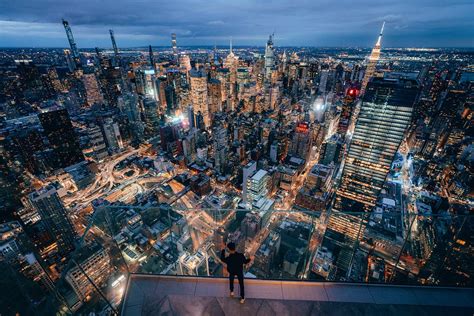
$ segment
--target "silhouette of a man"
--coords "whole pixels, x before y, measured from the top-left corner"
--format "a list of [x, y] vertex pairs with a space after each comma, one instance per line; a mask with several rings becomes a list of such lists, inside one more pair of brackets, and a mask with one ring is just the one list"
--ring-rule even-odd
[[242, 253], [236, 252], [236, 244], [230, 241], [227, 245], [229, 252], [228, 256], [225, 255], [225, 243], [224, 243], [220, 258], [227, 265], [227, 269], [229, 273], [230, 289], [230, 296], [234, 298], [234, 282], [235, 276], [237, 276], [240, 288], [240, 303], [244, 303], [245, 301], [244, 281], [243, 270], [243, 266], [249, 263], [251, 259], [245, 257]]

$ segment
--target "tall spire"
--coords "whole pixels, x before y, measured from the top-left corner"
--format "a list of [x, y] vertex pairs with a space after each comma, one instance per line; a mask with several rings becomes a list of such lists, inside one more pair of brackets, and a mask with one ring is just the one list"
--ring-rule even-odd
[[385, 24], [385, 20], [382, 25], [382, 27], [377, 41], [376, 46], [380, 46], [381, 45], [381, 41], [383, 34]]
[[233, 53], [232, 46], [232, 36], [230, 39], [230, 54]]
[[369, 59], [362, 82], [361, 89], [361, 93], [359, 94], [363, 95], [366, 89], [368, 83], [371, 77], [373, 77], [375, 72], [377, 63], [379, 59], [381, 50], [381, 41], [385, 24], [385, 21], [384, 21], [377, 41], [371, 52]]

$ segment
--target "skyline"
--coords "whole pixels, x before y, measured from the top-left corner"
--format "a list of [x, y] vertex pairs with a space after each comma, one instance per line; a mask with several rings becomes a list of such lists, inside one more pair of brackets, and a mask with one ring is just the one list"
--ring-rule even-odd
[[282, 1], [273, 1], [268, 4], [260, 4], [249, 1], [237, 4], [219, 2], [210, 4], [193, 0], [180, 0], [178, 4], [146, 2], [130, 4], [126, 0], [119, 4], [107, 0], [97, 4], [92, 1], [71, 1], [64, 3], [56, 1], [40, 0], [32, 4], [18, 0], [13, 6], [8, 3], [0, 4], [0, 47], [68, 47], [61, 23], [61, 17], [70, 22], [79, 48], [111, 47], [108, 29], [114, 29], [118, 46], [122, 48], [148, 46], [169, 46], [171, 33], [176, 33], [179, 46], [227, 46], [231, 36], [235, 46], [262, 46], [269, 34], [275, 32], [275, 41], [280, 46], [321, 47], [373, 47], [376, 31], [384, 20], [387, 24], [385, 47], [455, 47], [474, 48], [474, 24], [469, 17], [474, 5], [468, 1], [458, 1], [448, 6], [438, 3], [423, 1], [413, 4], [407, 2], [391, 1], [380, 6], [376, 1], [364, 0], [353, 7], [349, 0], [334, 4], [327, 1], [315, 3], [303, 0], [288, 5]]
[[[0, 4], [0, 246], [0, 315], [135, 315], [140, 314], [219, 315], [237, 312], [309, 315], [316, 312], [339, 311], [336, 304], [322, 310], [320, 303], [351, 304], [355, 315], [384, 314], [378, 309], [386, 305], [388, 313], [403, 314], [404, 305], [422, 312], [428, 307], [416, 292], [426, 291], [438, 313], [472, 314], [474, 219], [474, 46], [444, 48], [440, 43], [466, 43], [472, 22], [461, 19], [473, 7], [460, 0], [447, 8], [422, 0], [411, 6], [388, 0], [380, 11], [373, 0], [363, 0], [354, 7], [346, 0], [334, 7], [330, 2], [298, 0], [286, 6], [279, 0], [268, 3], [185, 0], [162, 4], [144, 0], [130, 7], [125, 2], [40, 0], [32, 5], [20, 0], [5, 13], [6, 4]], [[225, 247], [249, 259], [238, 280], [248, 279], [249, 301], [242, 310], [219, 284], [234, 273], [225, 256]], [[166, 277], [166, 287], [178, 296], [166, 294], [155, 280]], [[360, 310], [362, 296], [367, 296], [370, 312]], [[1, 48], [1, 42], [29, 46]], [[240, 305], [245, 303], [243, 286], [238, 293]], [[1, 22], [8, 15], [24, 22]], [[135, 286], [137, 274], [147, 286]], [[170, 298], [181, 308], [171, 309]], [[296, 310], [283, 309], [282, 301]]]

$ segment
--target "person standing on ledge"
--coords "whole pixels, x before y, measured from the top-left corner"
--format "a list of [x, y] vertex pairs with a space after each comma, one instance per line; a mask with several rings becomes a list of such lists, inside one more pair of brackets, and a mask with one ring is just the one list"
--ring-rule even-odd
[[240, 303], [244, 304], [245, 300], [244, 281], [243, 270], [243, 266], [249, 263], [251, 259], [245, 257], [243, 253], [236, 252], [236, 245], [232, 242], [228, 242], [227, 247], [230, 255], [226, 256], [225, 251], [225, 242], [223, 246], [221, 253], [220, 258], [222, 262], [226, 263], [229, 274], [230, 288], [230, 296], [234, 298], [234, 282], [235, 276], [237, 276], [240, 288]]

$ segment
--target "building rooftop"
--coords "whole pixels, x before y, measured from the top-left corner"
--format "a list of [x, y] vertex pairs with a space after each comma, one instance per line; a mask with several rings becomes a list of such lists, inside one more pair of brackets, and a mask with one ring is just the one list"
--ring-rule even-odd
[[[259, 280], [255, 279], [246, 279], [246, 302], [240, 305], [238, 299], [228, 297], [228, 281], [224, 278], [142, 275], [132, 274], [129, 279], [122, 308], [122, 316], [147, 315], [307, 315], [443, 315], [449, 314], [458, 315], [472, 315], [474, 311], [474, 289], [431, 287], [333, 283]], [[236, 297], [238, 297], [238, 285], [236, 281]]]
[[258, 170], [252, 177], [252, 180], [257, 182], [261, 180], [264, 176], [266, 176], [268, 172], [262, 169]]

